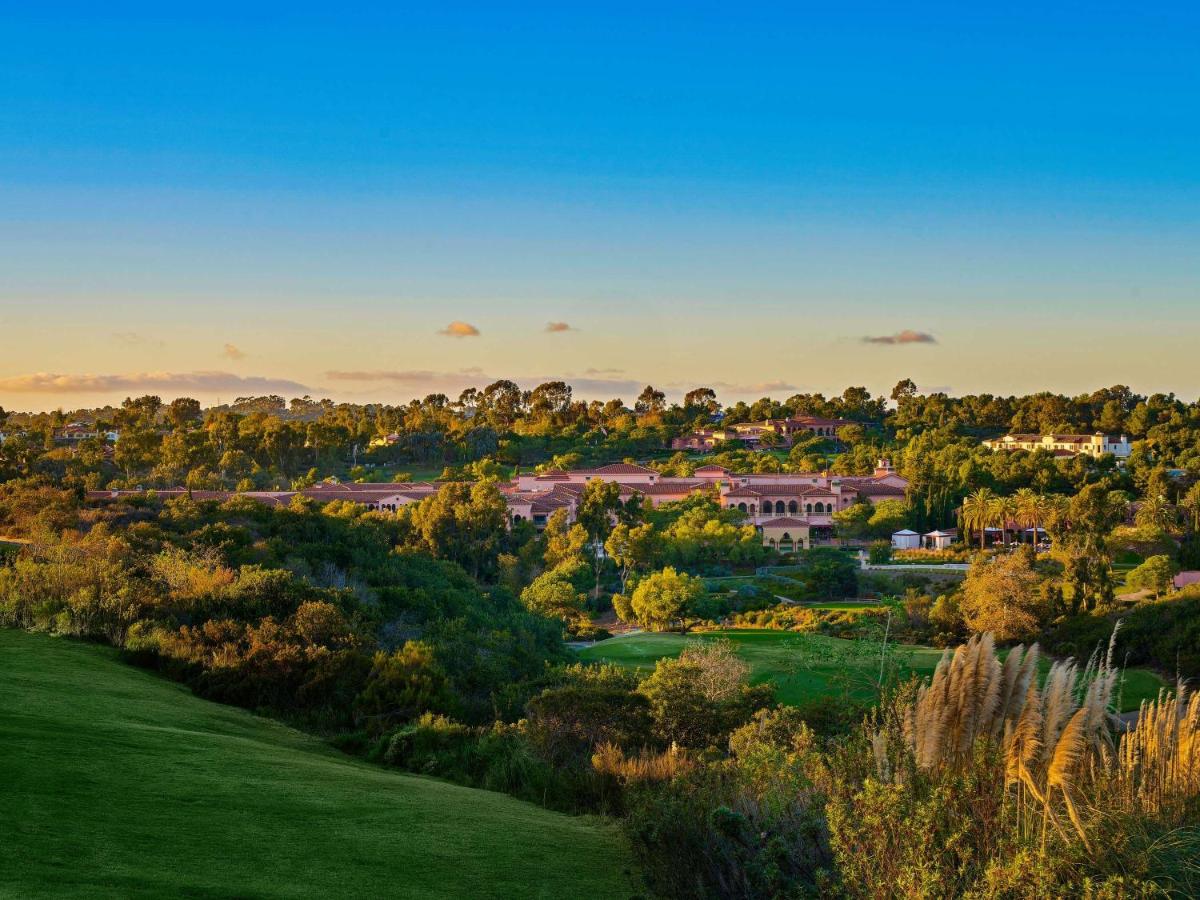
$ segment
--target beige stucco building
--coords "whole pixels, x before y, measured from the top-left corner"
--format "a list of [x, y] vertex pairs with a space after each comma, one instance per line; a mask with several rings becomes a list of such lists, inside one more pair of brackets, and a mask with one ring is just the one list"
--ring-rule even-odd
[[1130, 457], [1131, 446], [1126, 435], [1108, 435], [1098, 432], [1094, 434], [1009, 434], [982, 442], [992, 450], [1031, 450], [1044, 449], [1061, 456], [1074, 456], [1082, 454], [1099, 457], [1109, 453], [1120, 459]]

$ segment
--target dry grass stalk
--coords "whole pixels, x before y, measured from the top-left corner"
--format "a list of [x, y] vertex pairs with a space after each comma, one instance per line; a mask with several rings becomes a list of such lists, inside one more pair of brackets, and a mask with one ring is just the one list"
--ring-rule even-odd
[[691, 768], [691, 761], [685, 751], [674, 745], [665, 752], [658, 754], [645, 750], [635, 756], [627, 756], [619, 746], [610, 742], [604, 742], [596, 746], [592, 759], [593, 768], [598, 772], [615, 777], [625, 783], [669, 780]]
[[[1200, 794], [1200, 694], [1189, 697], [1182, 684], [1174, 697], [1163, 694], [1154, 702], [1143, 703], [1138, 723], [1114, 746], [1113, 700], [1120, 674], [1112, 663], [1112, 641], [1106, 656], [1094, 655], [1082, 672], [1074, 661], [1054, 662], [1040, 691], [1036, 683], [1038, 648], [1014, 648], [1002, 666], [996, 659], [990, 635], [981, 635], [943, 656], [929, 682], [921, 686], [903, 711], [904, 734], [918, 767], [928, 770], [971, 764], [974, 743], [983, 738], [996, 741], [1004, 753], [1004, 783], [1016, 790], [1018, 818], [1022, 828], [1033, 828], [1032, 814], [1041, 816], [1044, 841], [1048, 823], [1065, 836], [1057, 814], [1063, 810], [1082, 842], [1090, 849], [1086, 816], [1121, 811], [1179, 819]], [[881, 733], [871, 739], [877, 772], [886, 780], [892, 769]], [[1036, 811], [1026, 801], [1026, 794], [1038, 805]]]
[[1162, 693], [1156, 701], [1142, 703], [1137, 725], [1123, 736], [1116, 754], [1113, 787], [1122, 805], [1130, 809], [1160, 818], [1173, 819], [1181, 815], [1190, 801], [1200, 795], [1200, 694], [1190, 694], [1181, 683], [1174, 697]]

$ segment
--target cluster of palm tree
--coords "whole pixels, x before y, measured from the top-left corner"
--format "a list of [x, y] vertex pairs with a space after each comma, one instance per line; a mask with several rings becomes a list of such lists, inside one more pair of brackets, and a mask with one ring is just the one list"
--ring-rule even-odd
[[965, 538], [972, 534], [978, 532], [981, 550], [985, 544], [986, 530], [990, 528], [1000, 528], [1002, 541], [1007, 543], [1009, 528], [1031, 529], [1031, 542], [1036, 543], [1038, 532], [1043, 529], [1059, 511], [1066, 498], [1055, 495], [1043, 495], [1029, 488], [1021, 488], [1010, 496], [1002, 496], [985, 487], [976, 490], [965, 498], [961, 510], [961, 519]]

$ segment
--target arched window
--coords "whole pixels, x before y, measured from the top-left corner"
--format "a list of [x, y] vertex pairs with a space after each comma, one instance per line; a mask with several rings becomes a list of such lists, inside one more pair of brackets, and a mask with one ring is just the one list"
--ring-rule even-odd
[[749, 507], [749, 513], [752, 515], [756, 514], [755, 513], [755, 504], [751, 503]]
[[747, 511], [747, 507], [745, 503], [744, 502], [737, 504], [737, 507], [740, 511], [745, 512]]
[[807, 503], [805, 508], [807, 513], [811, 514], [813, 511], [813, 507], [812, 503]]
[[788, 512], [794, 514], [799, 511], [799, 506], [797, 501], [793, 500], [788, 503]]
[[819, 514], [825, 512], [825, 508], [823, 502], [817, 502], [814, 507], [814, 511]]

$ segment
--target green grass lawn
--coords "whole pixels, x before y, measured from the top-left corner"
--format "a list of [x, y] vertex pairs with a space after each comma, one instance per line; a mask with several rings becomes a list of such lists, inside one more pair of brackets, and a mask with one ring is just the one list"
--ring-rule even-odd
[[878, 602], [867, 600], [832, 600], [826, 601], [802, 602], [802, 606], [809, 609], [831, 611], [860, 611], [882, 608]]
[[[660, 657], [677, 657], [687, 641], [728, 639], [733, 642], [739, 655], [750, 665], [752, 682], [757, 683], [772, 681], [777, 685], [777, 699], [784, 704], [798, 704], [822, 694], [845, 693], [863, 699], [871, 697], [870, 683], [878, 671], [879, 657], [858, 652], [853, 641], [820, 635], [773, 630], [726, 630], [692, 635], [641, 633], [607, 640], [579, 651], [581, 658], [591, 661], [605, 661], [649, 671]], [[1153, 672], [1131, 669], [1125, 673], [1121, 691], [1122, 709], [1136, 709], [1141, 700], [1155, 697], [1164, 683]], [[940, 649], [899, 644], [895, 650], [906, 671], [924, 676], [932, 674], [942, 654]], [[1048, 667], [1048, 661], [1043, 660], [1043, 671]]]
[[629, 861], [615, 829], [592, 819], [566, 817], [501, 795], [393, 772], [339, 754], [313, 738], [247, 712], [197, 699], [185, 688], [120, 662], [111, 649], [0, 629], [0, 896], [160, 897], [478, 897], [605, 898], [630, 896]]
[[[852, 695], [865, 698], [871, 694], [867, 680], [879, 660], [847, 659], [847, 654], [853, 651], [853, 642], [832, 637], [775, 630], [728, 630], [691, 635], [642, 633], [604, 641], [578, 652], [584, 659], [611, 662], [648, 671], [660, 657], [677, 657], [687, 641], [727, 639], [733, 642], [740, 656], [750, 665], [753, 683], [772, 681], [777, 685], [777, 697], [782, 703], [795, 704], [822, 694], [846, 691]], [[909, 659], [912, 672], [931, 674], [942, 652], [931, 648], [901, 647], [900, 651]]]

